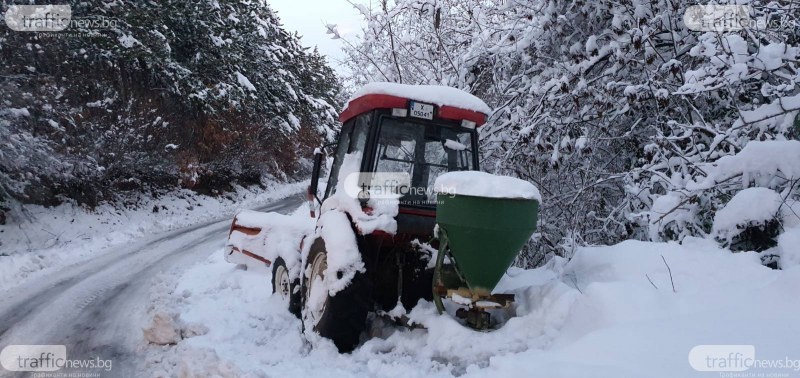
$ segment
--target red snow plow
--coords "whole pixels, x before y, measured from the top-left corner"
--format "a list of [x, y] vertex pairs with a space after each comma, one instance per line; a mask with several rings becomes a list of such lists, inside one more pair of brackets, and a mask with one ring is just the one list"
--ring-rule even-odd
[[[540, 195], [534, 186], [521, 180], [478, 172], [477, 128], [484, 124], [490, 110], [480, 99], [454, 88], [375, 83], [358, 90], [339, 117], [343, 125], [336, 144], [327, 146], [331, 159], [326, 159], [325, 148], [317, 149], [308, 193], [311, 218], [244, 211], [234, 218], [225, 252], [227, 261], [272, 267], [272, 289], [287, 300], [290, 311], [303, 320], [305, 330], [332, 340], [342, 353], [354, 349], [366, 327], [368, 313], [391, 314], [398, 321], [421, 300], [434, 301], [440, 313], [446, 310], [442, 300], [448, 300], [448, 308], [460, 307], [456, 314], [463, 324], [483, 331], [498, 326], [489, 311], [508, 306], [514, 297], [491, 292], [535, 229]], [[329, 161], [327, 186], [320, 192], [320, 175], [325, 161]]]
[[259, 254], [253, 253], [248, 249], [253, 249], [262, 252], [262, 246], [257, 245], [247, 248], [240, 242], [236, 242], [236, 240], [242, 240], [251, 239], [259, 235], [262, 230], [260, 226], [248, 227], [238, 223], [238, 214], [234, 218], [228, 236], [229, 242], [226, 246], [226, 261], [233, 263], [238, 263], [247, 264], [248, 260], [241, 258], [238, 262], [234, 259], [240, 258], [239, 254], [265, 264], [269, 267], [273, 262]]

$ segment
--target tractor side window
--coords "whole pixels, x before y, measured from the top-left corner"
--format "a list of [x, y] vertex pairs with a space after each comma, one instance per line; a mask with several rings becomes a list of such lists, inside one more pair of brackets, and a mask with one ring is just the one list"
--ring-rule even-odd
[[348, 122], [342, 127], [341, 136], [337, 148], [326, 191], [326, 198], [334, 194], [336, 190], [336, 186], [340, 169], [344, 158], [347, 153], [360, 152], [363, 154], [366, 144], [370, 121], [371, 113], [366, 113]]
[[369, 129], [370, 122], [371, 118], [371, 114], [369, 113], [357, 117], [354, 127], [353, 135], [351, 139], [351, 144], [349, 148], [348, 153], [359, 152], [364, 152]]
[[342, 127], [339, 138], [334, 157], [333, 165], [332, 165], [327, 185], [325, 199], [335, 193], [335, 189], [337, 182], [339, 171], [350, 144], [350, 139], [354, 121], [351, 120], [345, 123]]
[[467, 132], [459, 132], [449, 129], [442, 129], [442, 137], [445, 148], [448, 150], [448, 164], [449, 170], [473, 170], [477, 168], [472, 167], [473, 158], [472, 141], [472, 134]]

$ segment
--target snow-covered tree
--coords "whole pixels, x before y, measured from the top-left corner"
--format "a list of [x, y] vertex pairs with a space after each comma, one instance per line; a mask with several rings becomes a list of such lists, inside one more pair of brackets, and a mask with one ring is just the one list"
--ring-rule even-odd
[[[13, 142], [1, 147], [0, 184], [4, 189], [3, 195], [27, 202], [55, 203], [60, 195], [90, 204], [114, 197], [119, 191], [174, 187], [178, 182], [202, 192], [217, 193], [235, 184], [258, 184], [262, 175], [295, 176], [304, 168], [301, 159], [320, 141], [332, 138], [337, 127], [336, 112], [340, 84], [322, 56], [301, 46], [298, 37], [282, 29], [279, 19], [264, 0], [192, 1], [165, 0], [156, 2], [100, 1], [71, 2], [74, 20], [102, 20], [102, 24], [76, 23], [56, 37], [12, 31], [5, 27], [0, 30], [0, 85], [7, 89], [0, 93], [0, 126]], [[15, 155], [42, 165], [21, 165], [7, 159]]]

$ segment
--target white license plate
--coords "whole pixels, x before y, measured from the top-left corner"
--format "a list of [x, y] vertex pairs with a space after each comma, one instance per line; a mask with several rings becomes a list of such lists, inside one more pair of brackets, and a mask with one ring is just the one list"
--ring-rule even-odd
[[431, 120], [433, 119], [434, 107], [432, 104], [428, 104], [416, 102], [410, 102], [410, 116], [420, 118]]

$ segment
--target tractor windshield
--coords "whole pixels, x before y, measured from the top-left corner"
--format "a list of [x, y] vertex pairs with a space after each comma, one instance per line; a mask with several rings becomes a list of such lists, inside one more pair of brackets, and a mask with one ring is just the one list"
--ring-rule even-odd
[[379, 134], [374, 166], [374, 172], [393, 172], [406, 173], [410, 179], [410, 187], [401, 199], [401, 203], [416, 205], [435, 205], [436, 196], [433, 190], [434, 181], [441, 174], [449, 171], [468, 170], [475, 170], [473, 143], [473, 131], [465, 129], [457, 129], [432, 123], [425, 123], [412, 119], [402, 119], [383, 117]]

